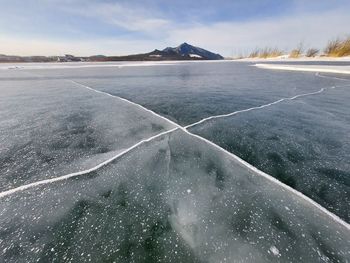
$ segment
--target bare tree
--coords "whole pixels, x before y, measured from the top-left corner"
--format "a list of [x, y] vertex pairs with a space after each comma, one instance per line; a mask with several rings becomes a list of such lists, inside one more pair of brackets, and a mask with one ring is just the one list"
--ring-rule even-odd
[[313, 48], [309, 48], [306, 53], [306, 56], [309, 57], [314, 57], [319, 53], [319, 49]]

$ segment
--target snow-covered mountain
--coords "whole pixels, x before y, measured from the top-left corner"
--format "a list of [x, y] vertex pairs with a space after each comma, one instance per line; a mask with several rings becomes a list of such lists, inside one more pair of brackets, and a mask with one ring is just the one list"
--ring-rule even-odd
[[168, 47], [163, 50], [163, 52], [170, 54], [177, 54], [182, 56], [186, 56], [200, 58], [210, 60], [217, 60], [224, 59], [220, 54], [216, 54], [202, 48], [197, 47], [191, 45], [187, 43], [183, 43], [177, 47], [171, 48], [173, 47]]

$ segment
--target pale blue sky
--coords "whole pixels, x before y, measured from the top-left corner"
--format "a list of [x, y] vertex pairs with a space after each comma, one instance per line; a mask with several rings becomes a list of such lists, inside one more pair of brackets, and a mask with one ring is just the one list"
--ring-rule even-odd
[[321, 47], [332, 37], [350, 35], [350, 0], [283, 0], [247, 0], [243, 1], [231, 0], [218, 0], [214, 1], [204, 0], [192, 1], [186, 0], [146, 0], [142, 1], [130, 0], [12, 0], [0, 0], [0, 53], [10, 54], [31, 55], [37, 54], [48, 55], [71, 53], [78, 55], [88, 55], [97, 54], [116, 55], [149, 51], [155, 48], [163, 48], [167, 46], [175, 46], [183, 42], [187, 42], [196, 45], [218, 52], [226, 56], [249, 52], [256, 47], [267, 46], [276, 46], [288, 50], [302, 41], [305, 46]]

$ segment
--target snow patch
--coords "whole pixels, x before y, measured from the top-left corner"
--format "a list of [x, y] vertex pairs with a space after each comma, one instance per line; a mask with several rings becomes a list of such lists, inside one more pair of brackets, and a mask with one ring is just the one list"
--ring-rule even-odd
[[195, 58], [202, 58], [202, 56], [195, 54], [189, 54], [190, 57]]

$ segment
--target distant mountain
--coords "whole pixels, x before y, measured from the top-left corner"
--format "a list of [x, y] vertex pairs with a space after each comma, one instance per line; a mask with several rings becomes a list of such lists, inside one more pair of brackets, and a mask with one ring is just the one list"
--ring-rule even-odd
[[185, 42], [177, 47], [173, 48], [172, 47], [168, 47], [163, 50], [163, 52], [170, 54], [174, 54], [174, 53], [178, 54], [182, 56], [187, 56], [195, 58], [200, 58], [208, 60], [219, 60], [224, 59], [220, 54], [216, 54], [202, 48], [196, 47], [189, 44]]
[[57, 61], [57, 57], [36, 56], [27, 56], [23, 57], [21, 56], [5, 55], [1, 54], [0, 57], [0, 63], [10, 63], [28, 62], [52, 62]]
[[100, 62], [107, 61], [156, 61], [179, 60], [219, 60], [224, 59], [221, 55], [213, 53], [204, 49], [190, 45], [185, 42], [177, 47], [168, 47], [162, 50], [155, 49], [154, 51], [147, 53], [138, 54], [122, 56], [107, 56], [99, 55], [87, 57], [76, 57], [72, 55], [46, 57], [42, 56], [34, 56], [28, 57], [12, 56], [0, 55], [0, 63], [3, 62], [64, 62], [87, 61], [102, 61]]
[[177, 47], [168, 47], [162, 50], [155, 49], [154, 51], [148, 53], [138, 54], [125, 56], [121, 56], [105, 57], [98, 60], [100, 61], [153, 61], [176, 60], [219, 60], [224, 59], [222, 56], [201, 48], [193, 46], [187, 43], [183, 43]]

